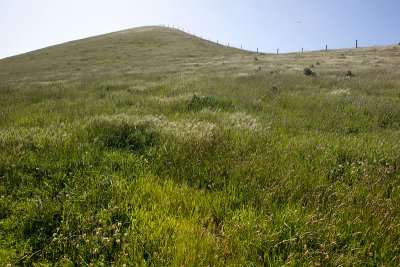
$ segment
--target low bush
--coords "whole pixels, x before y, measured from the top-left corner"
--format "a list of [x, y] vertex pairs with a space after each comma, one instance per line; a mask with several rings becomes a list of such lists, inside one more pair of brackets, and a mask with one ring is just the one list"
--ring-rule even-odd
[[305, 76], [316, 76], [316, 72], [314, 72], [309, 68], [305, 68], [303, 72]]

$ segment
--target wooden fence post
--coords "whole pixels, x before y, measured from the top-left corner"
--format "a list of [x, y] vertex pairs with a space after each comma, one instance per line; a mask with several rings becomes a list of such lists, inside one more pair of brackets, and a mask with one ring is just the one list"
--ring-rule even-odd
[[358, 40], [356, 40], [356, 48], [358, 48]]

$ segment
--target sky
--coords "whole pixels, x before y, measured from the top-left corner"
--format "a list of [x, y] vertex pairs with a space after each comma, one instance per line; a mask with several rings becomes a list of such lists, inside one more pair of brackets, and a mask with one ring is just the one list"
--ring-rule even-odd
[[150, 25], [164, 25], [174, 26], [214, 41], [249, 50], [275, 53], [278, 47], [281, 53], [301, 51], [302, 47], [306, 51], [325, 49], [325, 45], [332, 49], [354, 47], [357, 39], [360, 46], [400, 44], [400, 0], [240, 0], [162, 0], [146, 0], [140, 1], [130, 0], [0, 0], [0, 58], [6, 57], [69, 41], [125, 29]]

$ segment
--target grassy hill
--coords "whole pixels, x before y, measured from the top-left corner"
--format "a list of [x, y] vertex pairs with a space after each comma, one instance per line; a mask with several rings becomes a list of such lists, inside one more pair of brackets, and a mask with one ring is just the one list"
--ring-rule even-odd
[[107, 76], [117, 77], [125, 75], [157, 73], [168, 74], [173, 73], [171, 66], [180, 70], [183, 64], [196, 63], [209, 63], [212, 59], [237, 54], [239, 50], [229, 49], [184, 33], [178, 30], [158, 27], [142, 27], [103, 35], [54, 46], [3, 60], [0, 69], [1, 77], [12, 77], [18, 80], [22, 75], [24, 79], [41, 79], [50, 80], [79, 78], [86, 75]]
[[[0, 60], [0, 265], [75, 266], [125, 265], [220, 266], [303, 266], [398, 266], [400, 260], [400, 46], [391, 46], [275, 55], [252, 53], [215, 44], [173, 29], [158, 27], [143, 27], [71, 42]], [[304, 75], [308, 68], [314, 75]]]

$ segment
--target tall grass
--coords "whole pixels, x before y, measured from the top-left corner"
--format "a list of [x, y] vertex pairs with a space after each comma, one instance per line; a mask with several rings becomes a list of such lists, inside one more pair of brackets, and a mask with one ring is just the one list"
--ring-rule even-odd
[[[154, 71], [151, 57], [136, 74], [115, 74], [111, 65], [106, 77], [88, 75], [64, 81], [54, 81], [52, 76], [43, 83], [41, 73], [29, 73], [38, 80], [16, 81], [11, 73], [0, 85], [0, 264], [58, 266], [148, 266], [200, 266], [303, 266], [397, 266], [400, 262], [400, 150], [400, 101], [398, 71], [392, 65], [398, 63], [397, 52], [389, 47], [375, 53], [362, 49], [356, 51], [300, 54], [274, 56], [258, 54], [256, 63], [253, 55], [228, 55], [199, 63], [194, 72], [185, 73], [194, 58], [177, 58], [173, 68]], [[305, 77], [302, 70], [314, 63], [318, 76]], [[381, 57], [381, 70], [360, 61], [375, 61]], [[344, 76], [349, 68], [355, 75], [351, 77]], [[65, 72], [55, 72], [56, 78]]]

